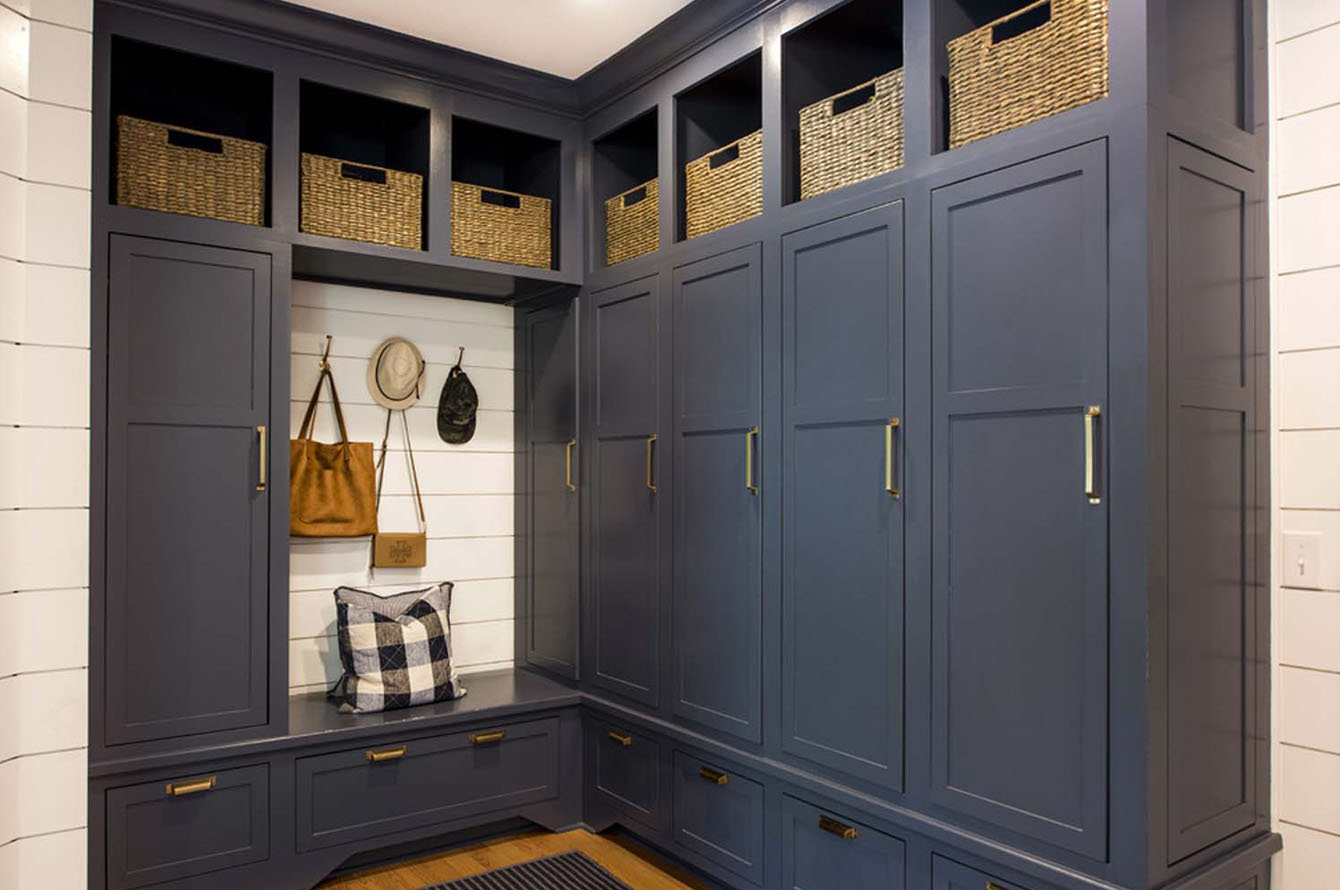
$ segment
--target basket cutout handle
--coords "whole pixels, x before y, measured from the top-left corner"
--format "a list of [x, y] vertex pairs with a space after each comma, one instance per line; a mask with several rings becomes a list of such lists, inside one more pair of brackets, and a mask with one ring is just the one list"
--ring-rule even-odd
[[873, 81], [838, 96], [831, 101], [831, 112], [834, 117], [862, 106], [876, 99], [877, 85]]
[[635, 205], [646, 199], [648, 195], [648, 190], [646, 186], [642, 186], [623, 194], [622, 207], [626, 209]]
[[521, 201], [520, 196], [503, 192], [484, 189], [481, 189], [480, 196], [480, 203], [513, 209], [519, 209], [521, 205]]
[[379, 168], [354, 164], [341, 161], [340, 173], [343, 178], [364, 182], [379, 184], [387, 184], [387, 172]]
[[740, 155], [740, 147], [738, 142], [717, 152], [709, 157], [709, 169], [713, 170], [717, 169], [738, 159]]
[[992, 45], [997, 45], [1046, 25], [1052, 20], [1052, 0], [1042, 0], [1042, 2], [1036, 3], [1000, 19], [993, 23], [991, 33]]
[[213, 154], [222, 154], [224, 149], [222, 138], [209, 136], [202, 134], [183, 130], [168, 128], [167, 133], [167, 143], [172, 146], [197, 150]]

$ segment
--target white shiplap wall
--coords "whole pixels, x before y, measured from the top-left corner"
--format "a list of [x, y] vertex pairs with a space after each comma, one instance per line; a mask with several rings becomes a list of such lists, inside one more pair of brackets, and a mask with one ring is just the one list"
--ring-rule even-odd
[[76, 890], [86, 883], [87, 692], [90, 157], [92, 0], [0, 0], [0, 888], [7, 890]]
[[1312, 531], [1321, 533], [1321, 589], [1298, 589], [1280, 565], [1274, 603], [1274, 814], [1286, 844], [1284, 854], [1276, 859], [1276, 890], [1306, 890], [1333, 885], [1340, 868], [1340, 61], [1340, 0], [1273, 0], [1273, 142], [1275, 363], [1274, 367], [1276, 554], [1284, 532]]
[[[385, 594], [441, 580], [456, 581], [451, 619], [457, 664], [466, 672], [511, 665], [513, 649], [513, 310], [505, 307], [445, 298], [295, 281], [292, 294], [293, 309], [291, 435], [296, 434], [318, 374], [318, 354], [326, 333], [334, 336], [331, 362], [352, 440], [380, 444], [387, 413], [368, 394], [366, 375], [369, 356], [383, 339], [396, 334], [416, 343], [428, 364], [424, 397], [408, 414], [429, 531], [428, 564], [424, 569], [379, 569], [369, 574], [369, 540], [291, 540], [290, 686], [294, 693], [329, 687], [339, 675], [332, 590], [340, 584], [361, 587]], [[461, 346], [466, 348], [464, 366], [478, 392], [481, 406], [474, 439], [455, 447], [440, 441], [436, 431], [436, 399]], [[408, 469], [398, 417], [393, 422], [380, 524], [387, 531], [414, 531], [415, 524]], [[318, 409], [318, 440], [335, 441], [338, 435], [327, 394]]]

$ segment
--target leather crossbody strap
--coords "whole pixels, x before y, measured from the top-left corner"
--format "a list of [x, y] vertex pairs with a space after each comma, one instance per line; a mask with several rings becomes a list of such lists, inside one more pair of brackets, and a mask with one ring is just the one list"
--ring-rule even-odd
[[[411, 483], [415, 500], [420, 531], [426, 533], [426, 516], [412, 446], [412, 441], [405, 410], [401, 410], [402, 425], [411, 473]], [[376, 506], [379, 511], [382, 492], [389, 438], [391, 419], [394, 409], [388, 409], [383, 439], [377, 466]]]

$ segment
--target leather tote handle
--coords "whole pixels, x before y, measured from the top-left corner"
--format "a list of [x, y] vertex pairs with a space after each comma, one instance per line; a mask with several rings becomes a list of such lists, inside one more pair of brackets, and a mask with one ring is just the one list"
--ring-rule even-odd
[[328, 335], [324, 352], [320, 364], [321, 372], [306, 410], [299, 432], [298, 440], [310, 440], [314, 431], [314, 422], [322, 384], [328, 381], [342, 444], [348, 444], [349, 440], [336, 385], [330, 368], [328, 359], [331, 346], [331, 339]]

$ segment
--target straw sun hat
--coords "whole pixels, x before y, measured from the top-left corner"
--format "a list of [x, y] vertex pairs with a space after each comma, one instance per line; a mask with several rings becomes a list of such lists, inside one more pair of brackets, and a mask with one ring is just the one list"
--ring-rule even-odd
[[411, 407], [421, 395], [425, 363], [419, 350], [413, 343], [402, 337], [391, 337], [377, 347], [369, 361], [367, 381], [369, 392], [377, 403], [389, 409], [402, 410]]

